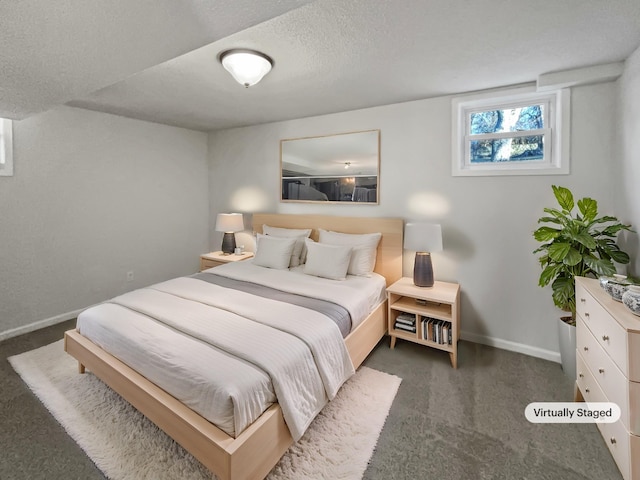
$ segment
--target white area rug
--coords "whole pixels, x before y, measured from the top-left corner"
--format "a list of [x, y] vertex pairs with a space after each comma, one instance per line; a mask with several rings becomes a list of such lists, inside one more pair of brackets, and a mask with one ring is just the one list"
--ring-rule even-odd
[[[64, 352], [62, 340], [50, 345], [9, 358], [11, 365], [72, 437], [104, 473], [112, 480], [215, 479], [214, 475], [141, 414], [92, 374], [77, 374], [77, 361]], [[336, 399], [329, 404], [314, 421], [302, 439], [291, 447], [267, 478], [271, 480], [316, 479], [361, 479], [374, 448], [400, 384], [400, 378], [362, 366], [356, 374], [341, 389]]]

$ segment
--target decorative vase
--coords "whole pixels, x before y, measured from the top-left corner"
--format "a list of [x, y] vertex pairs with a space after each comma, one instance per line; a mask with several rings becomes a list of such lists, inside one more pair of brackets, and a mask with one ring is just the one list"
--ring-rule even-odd
[[640, 316], [640, 286], [636, 285], [632, 285], [622, 294], [622, 303], [634, 314]]
[[566, 375], [572, 378], [576, 379], [576, 327], [566, 322], [571, 319], [571, 317], [563, 317], [558, 319], [558, 329], [559, 343], [561, 358], [561, 363], [563, 371]]
[[622, 275], [615, 275], [607, 280], [604, 286], [606, 292], [615, 300], [622, 303], [622, 296], [632, 283], [626, 276]]
[[609, 281], [620, 282], [622, 282], [627, 279], [627, 275], [618, 274], [614, 274], [611, 276], [600, 276], [599, 279], [599, 283], [602, 288], [606, 290], [606, 286]]

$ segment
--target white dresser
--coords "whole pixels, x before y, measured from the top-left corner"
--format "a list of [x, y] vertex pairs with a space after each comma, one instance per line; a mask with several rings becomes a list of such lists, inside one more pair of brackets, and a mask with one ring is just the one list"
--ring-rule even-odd
[[597, 424], [605, 442], [617, 464], [625, 480], [640, 480], [640, 317], [634, 315], [627, 310], [622, 303], [614, 301], [600, 286], [598, 280], [579, 277], [576, 281], [576, 338], [577, 350], [576, 367], [577, 375], [575, 396], [577, 401], [617, 403], [621, 410], [621, 419], [612, 424]]

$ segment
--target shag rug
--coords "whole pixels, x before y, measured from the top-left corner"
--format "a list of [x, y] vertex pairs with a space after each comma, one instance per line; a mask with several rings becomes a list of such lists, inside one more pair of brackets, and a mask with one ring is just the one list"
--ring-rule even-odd
[[[57, 420], [107, 477], [114, 480], [169, 479], [211, 480], [216, 477], [188, 453], [112, 390], [89, 372], [83, 375], [77, 373], [77, 361], [63, 351], [63, 340], [10, 358], [11, 365]], [[388, 413], [401, 381], [398, 377], [362, 366], [344, 385], [335, 399], [327, 405], [314, 421], [301, 440], [292, 446], [268, 476], [268, 480], [319, 479], [361, 479], [373, 452]]]

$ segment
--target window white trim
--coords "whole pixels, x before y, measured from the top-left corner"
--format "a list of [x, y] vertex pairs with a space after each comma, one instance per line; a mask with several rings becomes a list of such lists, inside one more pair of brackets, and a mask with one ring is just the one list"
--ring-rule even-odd
[[[570, 89], [564, 89], [548, 92], [537, 92], [534, 87], [522, 87], [505, 90], [486, 92], [457, 97], [452, 100], [452, 176], [536, 175], [569, 174], [570, 144]], [[519, 107], [536, 103], [544, 104], [545, 112], [545, 129], [521, 132], [495, 133], [484, 135], [469, 135], [467, 117], [474, 112]], [[511, 138], [544, 135], [544, 159], [537, 160], [475, 164], [470, 163], [470, 141], [485, 138]]]
[[13, 150], [12, 127], [12, 120], [0, 118], [0, 176], [13, 176]]

